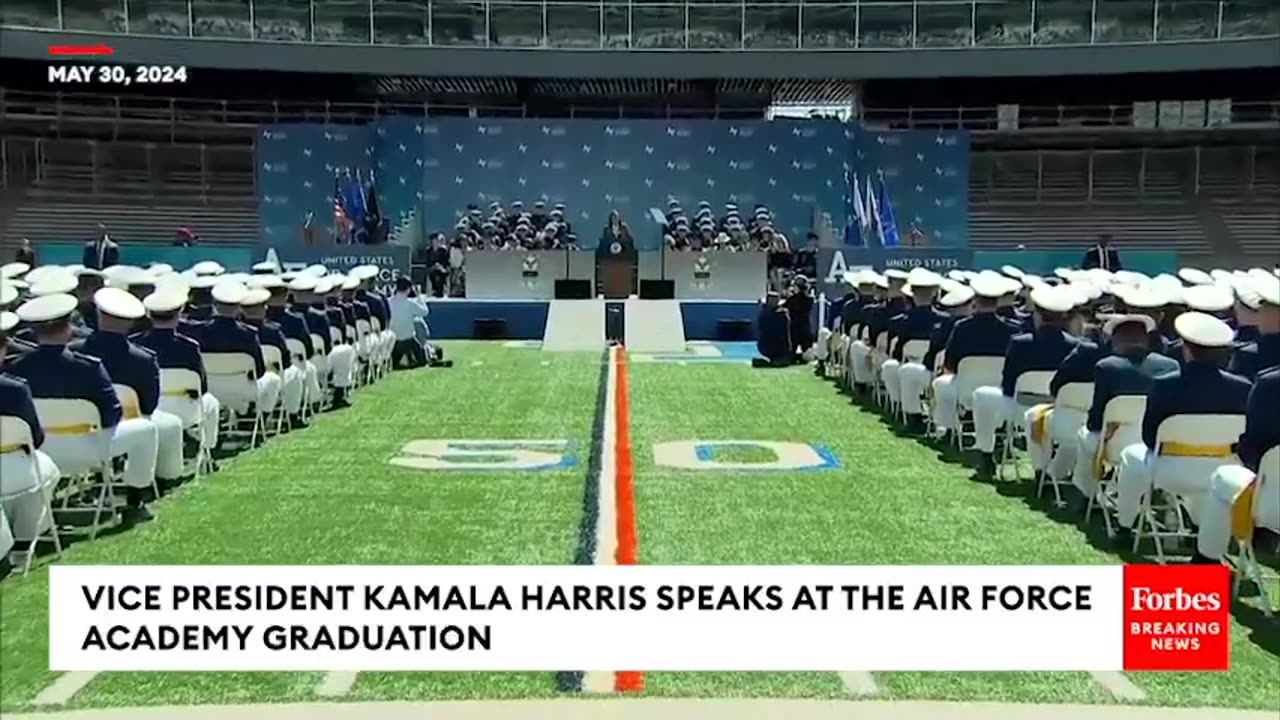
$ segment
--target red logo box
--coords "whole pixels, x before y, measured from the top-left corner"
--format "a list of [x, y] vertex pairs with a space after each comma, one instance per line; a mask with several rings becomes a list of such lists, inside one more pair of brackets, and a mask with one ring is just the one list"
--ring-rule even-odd
[[1129, 565], [1124, 568], [1124, 671], [1226, 671], [1230, 664], [1230, 573], [1227, 567], [1220, 565]]

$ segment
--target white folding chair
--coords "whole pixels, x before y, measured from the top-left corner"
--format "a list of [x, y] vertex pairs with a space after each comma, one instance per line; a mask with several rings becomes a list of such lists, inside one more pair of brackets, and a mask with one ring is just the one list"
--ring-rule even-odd
[[[1189, 458], [1214, 459], [1226, 464], [1234, 455], [1233, 444], [1237, 442], [1244, 430], [1246, 421], [1244, 414], [1179, 414], [1164, 419], [1157, 428], [1156, 445], [1157, 460], [1149, 465], [1153, 470], [1149, 485], [1144, 493], [1134, 535], [1133, 552], [1137, 552], [1143, 539], [1150, 538], [1154, 543], [1157, 561], [1164, 564], [1163, 538], [1185, 539], [1193, 537], [1183, 499], [1178, 493], [1161, 491], [1163, 502], [1156, 502], [1155, 496], [1160, 484], [1159, 472], [1160, 466], [1159, 458]], [[1204, 478], [1204, 491], [1207, 492], [1210, 476], [1207, 472]]]
[[1280, 446], [1274, 446], [1262, 456], [1253, 491], [1253, 503], [1249, 526], [1232, 533], [1238, 550], [1233, 557], [1229, 552], [1225, 559], [1234, 574], [1233, 593], [1238, 597], [1241, 581], [1247, 578], [1256, 586], [1265, 615], [1270, 617], [1272, 613], [1271, 602], [1257, 557], [1252, 542], [1255, 529], [1261, 527], [1280, 534], [1280, 517], [1263, 517], [1265, 505], [1263, 498], [1280, 494]]
[[[1, 542], [7, 533], [7, 544], [0, 542], [0, 556], [11, 554], [17, 542], [30, 543], [23, 553], [22, 574], [28, 573], [34, 560], [39, 542], [46, 541], [53, 543], [56, 557], [61, 558], [62, 548], [59, 532], [53, 515], [52, 500], [53, 489], [41, 487], [39, 470], [34, 456], [35, 448], [32, 430], [26, 421], [19, 417], [6, 415], [0, 417], [0, 455], [12, 461], [30, 463], [33, 485], [21, 491], [0, 495], [0, 523], [4, 524], [0, 532]], [[32, 521], [32, 510], [37, 512]]]
[[46, 436], [58, 436], [83, 439], [98, 454], [82, 468], [59, 467], [63, 477], [54, 495], [54, 502], [60, 504], [59, 511], [74, 512], [78, 509], [71, 507], [71, 502], [87, 494], [93, 498], [92, 517], [89, 526], [89, 538], [94, 539], [103, 525], [103, 517], [113, 518], [117, 503], [114, 491], [116, 486], [121, 484], [115, 475], [110, 448], [110, 440], [101, 433], [101, 417], [97, 407], [91, 401], [80, 398], [46, 398], [36, 397], [34, 402], [39, 420]]
[[[293, 367], [297, 368], [299, 373], [303, 373], [306, 356], [305, 347], [301, 340], [294, 338], [286, 338], [286, 345], [289, 351], [290, 357], [290, 362]], [[308, 420], [310, 407], [309, 389], [304, 378], [303, 383], [302, 405], [301, 405], [300, 414], [304, 422]]]
[[[1074, 411], [1087, 414], [1091, 408], [1095, 385], [1091, 382], [1064, 383], [1054, 398], [1054, 412], [1065, 411]], [[1047, 471], [1042, 473], [1037, 484], [1036, 497], [1041, 497], [1046, 486], [1052, 489], [1055, 505], [1059, 507], [1063, 507], [1060, 485], [1070, 484], [1070, 478], [1056, 479]], [[1046, 467], [1052, 469], [1056, 457], [1061, 450], [1060, 445], [1050, 436], [1051, 449]], [[1044, 432], [1049, 433], [1050, 429], [1046, 427]]]
[[[1014, 398], [1017, 408], [1024, 411], [1036, 405], [1052, 401], [1050, 388], [1055, 371], [1031, 370], [1022, 372], [1015, 380]], [[1004, 439], [1003, 450], [997, 471], [999, 479], [1004, 480], [1006, 468], [1012, 464], [1015, 480], [1020, 479], [1018, 466], [1015, 456], [1016, 425], [1014, 417], [1007, 417], [1003, 425]]]
[[212, 458], [203, 441], [204, 436], [201, 383], [199, 373], [185, 368], [161, 368], [161, 396], [194, 403], [195, 411], [188, 417], [183, 417], [184, 431], [198, 440], [199, 449], [192, 465], [184, 468], [184, 473], [190, 473], [198, 480], [202, 475], [211, 470]]
[[310, 399], [312, 403], [323, 404], [327, 399], [329, 384], [329, 364], [324, 342], [322, 336], [316, 333], [310, 333], [314, 353], [310, 359], [317, 371], [317, 381], [323, 397]]
[[[113, 387], [122, 406], [123, 416], [126, 420], [142, 418], [140, 402], [137, 392], [130, 386], [118, 383], [113, 383]], [[152, 488], [156, 498], [161, 497], [157, 481], [153, 476], [152, 481]]]
[[[279, 348], [273, 345], [263, 344], [262, 349], [265, 365], [268, 372], [275, 373], [281, 380], [283, 386], [285, 364], [283, 355]], [[263, 415], [266, 422], [266, 429], [272, 435], [278, 435], [282, 431], [286, 413], [282, 402], [278, 402], [274, 411], [274, 417]]]
[[1089, 521], [1094, 507], [1098, 507], [1102, 513], [1107, 536], [1113, 538], [1114, 532], [1111, 517], [1116, 511], [1116, 483], [1108, 481], [1113, 469], [1119, 462], [1121, 453], [1140, 427], [1145, 413], [1147, 399], [1145, 395], [1120, 395], [1110, 399], [1104, 409], [1098, 447], [1094, 459], [1088, 459], [1091, 465], [1090, 472], [1094, 474], [1094, 493], [1088, 500], [1085, 513], [1085, 523]]
[[876, 403], [881, 405], [885, 403], [887, 396], [881, 373], [882, 364], [889, 357], [888, 330], [881, 332], [877, 337], [869, 357], [871, 365], [872, 383], [872, 396]]
[[376, 361], [372, 345], [371, 326], [368, 320], [357, 319], [355, 324], [356, 328], [356, 348], [363, 348], [364, 353], [361, 359], [363, 364], [362, 371], [365, 383], [371, 383], [375, 379]]
[[[246, 353], [201, 353], [206, 373], [209, 391], [218, 399], [228, 418], [224, 435], [242, 439], [248, 437], [249, 447], [255, 446], [264, 427], [264, 418], [257, 394], [257, 371], [253, 357]], [[238, 408], [246, 407], [246, 399], [251, 406], [251, 417], [244, 417], [243, 421], [251, 425], [247, 431], [242, 427], [242, 417]]]
[[[928, 352], [930, 341], [926, 339], [912, 339], [905, 342], [902, 346], [902, 364], [913, 363], [922, 363], [925, 356]], [[898, 417], [905, 422], [905, 413], [902, 409], [903, 405], [900, 401], [896, 409]]]
[[979, 387], [989, 386], [996, 387], [1001, 386], [1005, 356], [971, 356], [963, 358], [959, 363], [954, 381], [957, 407], [957, 425], [955, 439], [957, 449], [964, 450], [964, 438], [973, 436], [972, 423], [972, 393]]

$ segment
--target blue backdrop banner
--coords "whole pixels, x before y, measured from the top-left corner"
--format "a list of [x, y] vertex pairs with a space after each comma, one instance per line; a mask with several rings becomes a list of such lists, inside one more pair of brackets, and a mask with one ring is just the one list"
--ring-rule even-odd
[[333, 237], [335, 173], [360, 173], [367, 178], [372, 165], [373, 150], [367, 127], [346, 125], [289, 124], [267, 126], [260, 130], [256, 146], [257, 182], [260, 233], [259, 240], [268, 239], [278, 242], [297, 242], [303, 239], [308, 227], [316, 239], [329, 240]]
[[[889, 197], [896, 223], [898, 245], [908, 247], [967, 246], [969, 165], [970, 144], [968, 134], [961, 131], [883, 131], [860, 129], [853, 134], [851, 169], [857, 178], [865, 205], [868, 184]], [[880, 244], [878, 232], [865, 233], [858, 244], [873, 246]], [[851, 241], [858, 235], [848, 234]]]
[[[120, 247], [120, 263], [145, 267], [151, 263], [167, 263], [179, 271], [188, 269], [198, 262], [205, 260], [216, 261], [230, 271], [248, 271], [253, 261], [253, 248], [249, 246], [212, 245], [208, 246], [184, 247], [150, 243], [133, 243], [126, 240], [118, 240]], [[36, 244], [37, 257], [40, 264], [72, 265], [82, 263], [83, 244], [70, 242], [47, 242]]]
[[818, 257], [819, 281], [822, 290], [830, 296], [844, 294], [842, 275], [852, 268], [870, 267], [880, 271], [890, 268], [909, 269], [915, 267], [924, 267], [944, 274], [947, 270], [970, 268], [973, 261], [973, 253], [970, 249], [961, 247], [899, 248], [845, 248], [820, 250]]

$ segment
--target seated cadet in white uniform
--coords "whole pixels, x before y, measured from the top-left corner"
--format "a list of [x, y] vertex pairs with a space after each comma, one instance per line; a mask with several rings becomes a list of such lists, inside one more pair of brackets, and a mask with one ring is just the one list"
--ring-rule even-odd
[[[0, 316], [0, 415], [19, 418], [25, 422], [31, 431], [31, 445], [19, 444], [12, 438], [0, 438], [0, 496], [11, 497], [0, 509], [0, 515], [7, 515], [13, 535], [20, 540], [29, 540], [47, 528], [53, 518], [45, 518], [42, 528], [40, 523], [45, 501], [50, 496], [60, 477], [60, 471], [52, 459], [40, 449], [46, 438], [36, 412], [31, 392], [24, 380], [6, 373], [5, 363], [9, 347], [2, 337], [19, 323], [19, 319], [13, 312], [1, 311]], [[25, 494], [37, 486], [43, 494]], [[7, 550], [0, 547], [0, 557]]]
[[1104, 428], [1105, 408], [1114, 398], [1124, 396], [1146, 396], [1159, 376], [1179, 370], [1179, 362], [1160, 353], [1153, 347], [1152, 334], [1156, 327], [1155, 320], [1146, 314], [1115, 315], [1106, 321], [1103, 332], [1109, 339], [1107, 355], [1096, 362], [1091, 380], [1094, 385], [1093, 399], [1083, 427], [1077, 430], [1077, 438], [1069, 452], [1060, 451], [1060, 455], [1067, 455], [1073, 461], [1072, 482], [1086, 500], [1094, 496], [1099, 481], [1097, 457], [1105, 434], [1113, 447], [1125, 447], [1141, 440], [1141, 427]]
[[263, 348], [272, 347], [279, 352], [281, 367], [268, 367], [268, 372], [277, 374], [280, 379], [280, 394], [285, 412], [294, 417], [300, 414], [304, 388], [302, 371], [292, 364], [289, 350], [280, 326], [266, 318], [267, 305], [272, 293], [265, 288], [248, 288], [241, 302], [244, 323], [255, 330], [259, 342]]
[[160, 410], [179, 418], [185, 428], [194, 427], [198, 422], [201, 433], [200, 442], [205, 449], [210, 450], [217, 446], [219, 434], [219, 416], [221, 405], [208, 390], [207, 377], [197, 341], [177, 331], [181, 309], [187, 304], [188, 293], [180, 287], [167, 286], [149, 295], [142, 301], [150, 315], [152, 328], [131, 338], [137, 344], [148, 349], [155, 355], [162, 372], [166, 369], [188, 370], [199, 376], [199, 390], [192, 396], [162, 393], [159, 403]]
[[309, 295], [315, 299], [314, 307], [325, 314], [330, 330], [336, 330], [337, 341], [333, 342], [329, 354], [330, 382], [334, 390], [333, 407], [343, 407], [349, 405], [349, 394], [353, 382], [356, 357], [355, 348], [346, 340], [347, 317], [338, 305], [338, 295], [340, 289], [335, 288], [332, 279], [325, 277], [319, 279]]
[[253, 361], [257, 387], [244, 386], [233, 389], [229, 387], [218, 390], [218, 400], [227, 408], [240, 415], [247, 415], [251, 405], [264, 413], [271, 413], [278, 402], [280, 391], [280, 377], [268, 371], [256, 333], [253, 329], [239, 321], [240, 303], [249, 289], [236, 279], [222, 279], [212, 288], [213, 315], [209, 321], [193, 328], [203, 354], [232, 353], [247, 355]]
[[[307, 388], [308, 402], [315, 408], [320, 408], [325, 400], [330, 374], [328, 361], [332, 348], [327, 315], [321, 310], [314, 308], [312, 304], [314, 297], [312, 292], [319, 281], [316, 277], [305, 272], [299, 274], [288, 283], [288, 290], [291, 300], [288, 310], [290, 314], [302, 319], [305, 330], [309, 338], [305, 344], [309, 353], [308, 358], [315, 357], [316, 363], [308, 359], [304, 378]], [[319, 347], [315, 346], [316, 338], [320, 343]], [[317, 365], [323, 363], [323, 369]]]
[[374, 288], [374, 284], [379, 275], [379, 268], [375, 265], [362, 265], [351, 270], [348, 276], [358, 281], [354, 297], [368, 306], [372, 318], [377, 321], [379, 328], [371, 340], [373, 358], [380, 362], [388, 359], [396, 338], [390, 329], [390, 312], [388, 304], [388, 298]]
[[1001, 387], [979, 387], [973, 393], [973, 416], [976, 448], [982, 455], [981, 472], [992, 476], [995, 470], [994, 449], [997, 430], [1007, 422], [1013, 425], [1015, 431], [1022, 429], [1026, 409], [1042, 402], [1047, 398], [1015, 398], [1017, 378], [1026, 371], [1055, 371], [1075, 345], [1077, 340], [1065, 332], [1066, 314], [1075, 306], [1077, 298], [1074, 293], [1064, 288], [1043, 285], [1031, 290], [1031, 303], [1034, 307], [1034, 331], [1017, 335], [1011, 339], [1005, 357]]
[[972, 394], [965, 398], [958, 397], [955, 381], [961, 362], [967, 357], [999, 357], [1004, 355], [1014, 330], [1012, 324], [998, 314], [998, 303], [1012, 282], [994, 273], [983, 273], [972, 279], [971, 288], [975, 292], [972, 315], [957, 321], [953, 327], [944, 350], [944, 373], [932, 382], [934, 397], [932, 410], [935, 427], [943, 434], [958, 430], [959, 406], [972, 408]]
[[31, 326], [39, 344], [36, 349], [8, 363], [8, 372], [26, 380], [34, 399], [83, 399], [95, 405], [99, 414], [100, 430], [94, 434], [80, 434], [69, 428], [45, 426], [45, 451], [63, 473], [74, 475], [97, 470], [112, 458], [123, 455], [126, 462], [122, 479], [127, 488], [125, 522], [129, 524], [149, 520], [152, 516], [145, 504], [147, 491], [154, 486], [158, 441], [156, 427], [146, 418], [124, 418], [120, 402], [102, 362], [96, 358], [73, 352], [66, 347], [73, 334], [71, 318], [78, 304], [74, 296], [62, 292], [37, 296], [18, 308], [18, 317]]
[[971, 315], [974, 291], [967, 286], [958, 284], [950, 289], [944, 288], [945, 292], [937, 302], [943, 314], [931, 332], [928, 349], [921, 361], [904, 363], [899, 372], [902, 391], [902, 408], [907, 417], [910, 430], [919, 431], [923, 429], [923, 411], [922, 398], [935, 378], [935, 369], [939, 354], [944, 351], [956, 322]]
[[854, 388], [865, 390], [872, 386], [880, 367], [873, 362], [884, 359], [874, 357], [873, 353], [878, 337], [887, 330], [890, 320], [907, 310], [907, 302], [901, 291], [909, 273], [896, 269], [886, 270], [883, 278], [877, 276], [877, 282], [884, 281], [886, 289], [883, 297], [865, 306], [862, 313], [863, 322], [867, 329], [868, 340], [855, 339], [850, 348], [850, 358]]
[[1158, 489], [1174, 493], [1182, 498], [1193, 522], [1197, 520], [1199, 503], [1208, 489], [1209, 479], [1223, 462], [1221, 457], [1198, 456], [1192, 453], [1157, 452], [1157, 435], [1161, 422], [1174, 415], [1189, 414], [1244, 415], [1251, 386], [1248, 381], [1222, 369], [1222, 355], [1231, 349], [1235, 333], [1225, 322], [1201, 312], [1186, 312], [1174, 320], [1175, 329], [1183, 340], [1184, 362], [1180, 370], [1157, 377], [1149, 393], [1142, 424], [1142, 442], [1129, 445], [1121, 452], [1117, 508], [1117, 519], [1123, 533], [1133, 527], [1140, 511], [1142, 500], [1153, 488], [1153, 479], [1159, 479]]
[[[923, 430], [922, 409], [919, 393], [923, 391], [924, 383], [919, 381], [914, 385], [915, 395], [909, 399], [903, 398], [900, 372], [906, 359], [903, 353], [908, 342], [929, 340], [935, 327], [947, 317], [932, 306], [938, 295], [942, 277], [924, 268], [915, 268], [909, 274], [905, 288], [910, 288], [911, 306], [903, 313], [891, 319], [888, 326], [888, 358], [882, 364], [881, 375], [892, 406], [903, 402], [909, 428], [916, 432]], [[920, 377], [918, 372], [911, 378], [918, 381]], [[917, 361], [916, 368], [923, 368]]]
[[1280, 533], [1280, 461], [1265, 456], [1280, 445], [1280, 365], [1259, 374], [1250, 393], [1246, 413], [1246, 427], [1237, 444], [1238, 463], [1220, 466], [1214, 473], [1202, 508], [1197, 540], [1197, 552], [1192, 561], [1199, 563], [1219, 562], [1225, 556], [1232, 538], [1243, 539], [1258, 533], [1270, 533], [1272, 542]]
[[161, 486], [172, 486], [179, 482], [183, 473], [183, 432], [181, 419], [158, 409], [160, 390], [159, 368], [153, 353], [128, 341], [128, 333], [147, 315], [143, 303], [125, 289], [105, 288], [96, 292], [93, 299], [97, 310], [97, 329], [86, 338], [69, 343], [70, 350], [99, 358], [113, 383], [130, 387], [138, 397], [138, 407], [122, 406], [125, 418], [141, 417], [152, 423], [157, 430], [158, 448], [155, 476]]

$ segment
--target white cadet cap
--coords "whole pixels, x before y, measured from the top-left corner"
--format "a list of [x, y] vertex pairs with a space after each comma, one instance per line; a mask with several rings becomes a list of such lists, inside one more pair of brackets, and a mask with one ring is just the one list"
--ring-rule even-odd
[[193, 289], [200, 290], [212, 288], [219, 283], [219, 277], [212, 275], [198, 275], [188, 281], [188, 288]]
[[13, 285], [13, 283], [0, 280], [0, 306], [6, 306], [14, 302], [17, 298], [19, 294], [18, 288]]
[[931, 288], [940, 286], [943, 278], [936, 273], [924, 268], [917, 267], [911, 270], [908, 274], [907, 283], [915, 289], [924, 288]]
[[331, 292], [333, 289], [333, 281], [326, 277], [321, 277], [316, 282], [312, 291], [317, 294], [325, 294]]
[[1280, 306], [1280, 277], [1274, 276], [1259, 275], [1257, 276], [1251, 276], [1252, 284], [1255, 290], [1263, 303], [1273, 306]]
[[176, 272], [172, 265], [161, 262], [148, 263], [146, 270], [154, 276], [158, 277]]
[[938, 301], [941, 306], [949, 308], [953, 308], [962, 306], [972, 301], [975, 295], [974, 289], [965, 286], [960, 286], [944, 294]]
[[953, 292], [961, 288], [967, 288], [966, 284], [947, 278], [943, 278], [939, 286], [941, 292], [944, 294]]
[[887, 270], [882, 274], [885, 278], [891, 281], [906, 282], [909, 277], [909, 272], [900, 269], [892, 268]]
[[188, 296], [186, 292], [175, 289], [164, 289], [149, 294], [142, 301], [146, 310], [151, 313], [167, 314], [179, 311], [187, 304]]
[[78, 281], [75, 275], [60, 267], [55, 270], [39, 275], [37, 281], [30, 281], [29, 294], [33, 296], [41, 296], [57, 294], [72, 293], [78, 286]]
[[1012, 265], [1005, 265], [1001, 268], [1001, 272], [1008, 277], [1021, 280], [1025, 275], [1024, 271], [1017, 267]]
[[1103, 327], [1103, 333], [1110, 336], [1118, 326], [1129, 323], [1138, 323], [1142, 324], [1148, 333], [1153, 332], [1157, 326], [1155, 320], [1148, 315], [1140, 314], [1117, 314], [1105, 316], [1105, 323]]
[[1178, 277], [1183, 281], [1191, 285], [1204, 285], [1211, 284], [1215, 281], [1209, 274], [1197, 268], [1191, 267], [1183, 267], [1177, 272]]
[[1030, 301], [1037, 309], [1049, 312], [1063, 313], [1068, 312], [1076, 306], [1076, 294], [1063, 288], [1045, 285], [1032, 290], [1030, 297]]
[[1257, 310], [1261, 308], [1262, 302], [1262, 297], [1258, 290], [1249, 278], [1229, 278], [1228, 285], [1233, 291], [1239, 303], [1253, 310]]
[[19, 262], [10, 262], [0, 267], [0, 278], [9, 279], [19, 277], [28, 272], [31, 268], [27, 263]]
[[273, 274], [279, 272], [280, 269], [277, 263], [272, 261], [264, 261], [253, 264], [251, 267], [251, 271], [255, 273], [269, 273]]
[[354, 290], [358, 288], [361, 282], [361, 280], [357, 278], [349, 276], [345, 276], [342, 286], [343, 290]]
[[221, 281], [214, 285], [212, 291], [212, 295], [213, 299], [216, 303], [228, 305], [239, 305], [248, 291], [244, 285], [238, 282], [232, 281]]
[[1075, 277], [1080, 271], [1071, 268], [1059, 267], [1054, 270], [1053, 274], [1061, 279], [1069, 281]]
[[225, 272], [225, 268], [215, 261], [209, 260], [196, 263], [191, 269], [196, 275], [205, 275], [214, 276], [221, 275]]
[[288, 284], [288, 288], [293, 291], [306, 292], [312, 291], [316, 286], [318, 279], [312, 276], [306, 274], [302, 274], [292, 279]]
[[957, 282], [967, 283], [969, 281], [965, 271], [958, 269], [949, 270], [946, 276], [950, 279]]
[[83, 266], [68, 266], [68, 270], [72, 272], [75, 276], [80, 277], [88, 276], [101, 278], [105, 278], [104, 273], [100, 270], [92, 268], [87, 268]]
[[0, 332], [6, 332], [10, 330], [20, 322], [20, 318], [15, 313], [7, 311], [0, 311]]
[[219, 279], [223, 281], [230, 281], [237, 282], [244, 285], [251, 276], [249, 273], [238, 273], [231, 273], [223, 275]]
[[873, 272], [874, 277], [873, 280], [874, 285], [882, 289], [889, 289], [889, 279], [885, 276]]
[[328, 274], [328, 270], [323, 264], [314, 264], [307, 267], [304, 272], [315, 277], [323, 277]]
[[1231, 272], [1222, 268], [1214, 268], [1209, 273], [1211, 277], [1215, 280], [1229, 279], [1232, 275]]
[[154, 284], [157, 289], [179, 289], [186, 294], [191, 279], [179, 273], [169, 273], [157, 277]]
[[1214, 284], [1199, 284], [1182, 290], [1182, 303], [1192, 310], [1208, 313], [1223, 312], [1233, 307], [1235, 299], [1231, 290], [1222, 286]]
[[75, 311], [78, 305], [77, 299], [72, 295], [64, 293], [57, 293], [33, 298], [19, 306], [16, 313], [20, 320], [30, 323], [45, 323], [68, 317]]
[[1169, 304], [1169, 297], [1166, 291], [1153, 283], [1144, 283], [1136, 286], [1117, 286], [1114, 291], [1117, 297], [1127, 306], [1131, 308], [1150, 309], [1161, 308]]
[[976, 295], [986, 298], [997, 299], [1001, 297], [1005, 294], [1007, 287], [1006, 283], [999, 277], [993, 274], [980, 274], [971, 281], [970, 286], [975, 292]]
[[43, 278], [51, 276], [59, 276], [68, 272], [67, 268], [57, 265], [42, 265], [28, 271], [23, 279], [30, 284], [33, 285], [40, 283]]
[[356, 267], [349, 271], [348, 276], [356, 278], [361, 281], [373, 278], [378, 276], [380, 269], [377, 265], [367, 264]]
[[248, 279], [246, 283], [249, 288], [264, 288], [268, 289], [275, 288], [284, 287], [286, 283], [279, 275], [269, 274], [261, 274], [257, 275], [251, 275]]
[[1235, 331], [1225, 322], [1211, 315], [1194, 311], [1183, 313], [1176, 318], [1174, 323], [1176, 332], [1188, 343], [1203, 347], [1226, 347], [1231, 345], [1235, 338]]
[[141, 268], [132, 266], [116, 266], [109, 269], [116, 271], [107, 273], [106, 287], [124, 289], [139, 285], [154, 285], [155, 277], [147, 271]]
[[128, 320], [134, 320], [146, 316], [146, 310], [141, 300], [124, 290], [116, 288], [104, 288], [95, 292], [93, 298], [94, 305], [103, 313], [116, 318]]
[[271, 292], [264, 288], [248, 288], [239, 302], [241, 306], [255, 306], [267, 303], [271, 296]]

